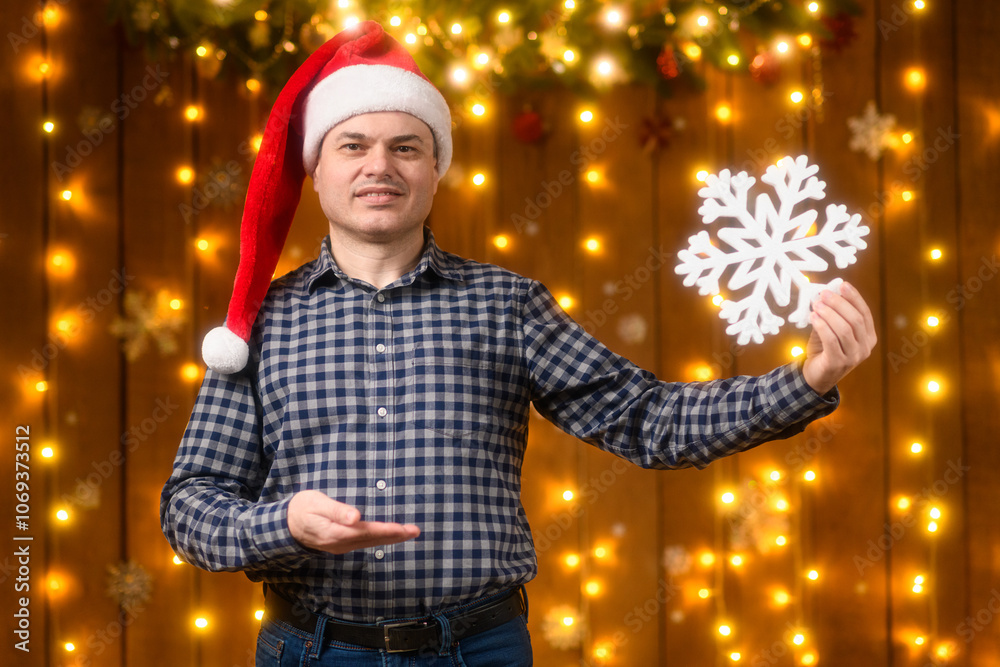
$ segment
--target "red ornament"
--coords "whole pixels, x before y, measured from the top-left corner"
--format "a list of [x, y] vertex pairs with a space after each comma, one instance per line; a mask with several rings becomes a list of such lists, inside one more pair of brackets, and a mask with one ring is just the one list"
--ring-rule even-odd
[[825, 38], [821, 39], [820, 43], [823, 48], [831, 49], [838, 54], [851, 43], [856, 36], [853, 17], [843, 11], [834, 16], [823, 16], [822, 21], [831, 34], [830, 38]]
[[676, 78], [680, 75], [680, 69], [674, 54], [673, 47], [669, 44], [664, 46], [657, 59], [657, 67], [659, 72], [664, 79], [669, 80]]
[[544, 128], [541, 117], [537, 112], [529, 110], [518, 113], [515, 117], [512, 124], [513, 133], [516, 139], [523, 143], [530, 144], [537, 143], [544, 135]]
[[756, 55], [749, 65], [749, 70], [752, 78], [758, 82], [767, 85], [773, 84], [780, 78], [781, 70], [780, 62], [776, 56], [769, 52], [763, 52]]

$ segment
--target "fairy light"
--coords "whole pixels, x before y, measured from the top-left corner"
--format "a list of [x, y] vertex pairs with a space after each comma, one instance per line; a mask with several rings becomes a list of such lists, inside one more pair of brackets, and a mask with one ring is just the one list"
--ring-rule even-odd
[[195, 247], [200, 251], [204, 252], [208, 250], [211, 246], [210, 242], [204, 238], [198, 238], [195, 243]]
[[802, 91], [796, 90], [791, 93], [789, 97], [792, 102], [796, 104], [800, 104], [804, 99], [804, 95]]
[[773, 601], [778, 605], [783, 606], [788, 604], [790, 600], [790, 596], [787, 591], [783, 590], [776, 590], [773, 595]]
[[49, 446], [44, 446], [41, 451], [41, 456], [44, 458], [53, 458], [55, 453], [53, 447]]
[[789, 503], [784, 499], [778, 499], [775, 503], [775, 508], [779, 511], [783, 512], [789, 510]]
[[918, 442], [913, 442], [910, 446], [910, 452], [913, 454], [919, 454], [923, 451], [923, 447], [922, 443]]
[[721, 494], [720, 499], [724, 504], [729, 504], [733, 503], [735, 499], [735, 495], [731, 492], [728, 491]]
[[819, 12], [820, 6], [818, 2], [810, 2], [807, 6], [808, 11], [815, 14]]
[[173, 310], [180, 310], [183, 306], [183, 301], [178, 298], [173, 298], [169, 303], [169, 307]]
[[203, 629], [207, 627], [209, 623], [206, 617], [198, 617], [194, 620], [194, 624], [198, 629]]
[[802, 654], [800, 661], [802, 665], [810, 666], [816, 664], [816, 656], [813, 652]]
[[575, 0], [565, 0], [564, 5], [565, 9], [571, 10], [575, 8]]
[[55, 130], [55, 123], [52, 121], [45, 121], [42, 125], [43, 131], [50, 134]]
[[38, 64], [38, 70], [39, 74], [43, 77], [47, 77], [51, 72], [51, 65], [48, 61], [43, 61]]
[[572, 490], [565, 490], [562, 494], [562, 498], [566, 501], [570, 501], [574, 498], [574, 494]]
[[708, 171], [703, 169], [697, 171], [695, 175], [696, 180], [703, 182], [707, 179], [708, 175]]
[[469, 78], [468, 71], [464, 67], [456, 66], [451, 70], [451, 80], [458, 85], [463, 85], [467, 83]]
[[732, 632], [732, 627], [727, 624], [721, 624], [718, 628], [718, 633], [726, 637], [730, 636]]
[[194, 179], [194, 171], [189, 167], [185, 166], [178, 169], [176, 173], [177, 178], [180, 183], [185, 184], [190, 184]]
[[184, 111], [184, 117], [189, 121], [195, 121], [200, 119], [201, 115], [201, 111], [199, 107], [195, 105], [188, 105]]
[[930, 258], [935, 261], [940, 260], [943, 256], [943, 251], [939, 248], [933, 248], [929, 254]]
[[477, 186], [481, 186], [485, 183], [486, 179], [485, 175], [482, 173], [477, 173], [472, 177], [472, 182]]
[[911, 505], [911, 501], [909, 497], [905, 496], [900, 496], [896, 502], [896, 506], [900, 511], [904, 511], [908, 509]]
[[914, 197], [913, 191], [908, 190], [904, 190], [901, 194], [902, 199], [907, 202], [911, 201]]
[[786, 545], [788, 539], [784, 536], [778, 536], [775, 540], [776, 545], [778, 546], [782, 546]]
[[567, 554], [564, 559], [564, 563], [565, 563], [567, 567], [573, 568], [577, 567], [580, 563], [580, 556], [577, 554]]
[[48, 391], [48, 383], [45, 381], [37, 381], [34, 387], [37, 392], [42, 393]]
[[939, 527], [937, 523], [938, 522], [932, 521], [928, 523], [927, 527], [927, 531], [931, 533], [937, 532], [937, 531]]
[[585, 175], [585, 180], [589, 183], [594, 184], [598, 183], [601, 179], [601, 175], [599, 171], [591, 169], [587, 171]]
[[500, 249], [504, 249], [508, 247], [509, 243], [509, 238], [505, 235], [498, 235], [493, 238], [493, 244], [496, 248]]
[[589, 580], [585, 585], [584, 589], [588, 596], [595, 596], [599, 594], [601, 589], [600, 583], [595, 580]]
[[259, 621], [263, 619], [264, 614], [264, 610], [262, 609], [257, 609], [254, 613], [254, 618]]
[[935, 316], [927, 316], [926, 322], [929, 327], [934, 328], [940, 325], [940, 319]]
[[64, 649], [68, 652], [72, 652], [75, 651], [75, 644], [72, 642], [67, 642], [63, 645]]
[[819, 574], [817, 570], [813, 569], [807, 572], [806, 576], [809, 580], [813, 581], [817, 581], [819, 578]]
[[[711, 301], [714, 306], [721, 306], [724, 300], [724, 296], [717, 294], [712, 297]], [[702, 178], [698, 180], [703, 180]]]
[[592, 111], [588, 110], [582, 110], [579, 116], [581, 122], [585, 123], [589, 123], [594, 119], [594, 115]]
[[497, 21], [502, 24], [507, 24], [510, 20], [510, 13], [507, 11], [501, 11], [497, 16]]
[[60, 198], [65, 201], [70, 201], [73, 196], [72, 190], [66, 189], [60, 192]]
[[803, 479], [806, 481], [811, 482], [816, 479], [816, 475], [815, 471], [811, 470], [807, 470], [803, 475]]
[[904, 80], [907, 88], [913, 92], [920, 92], [924, 90], [926, 86], [926, 76], [922, 68], [917, 67], [912, 67], [906, 71]]
[[180, 565], [184, 564], [184, 561], [180, 559], [180, 557], [176, 555], [175, 554], [172, 558], [172, 563], [176, 565]]
[[924, 587], [925, 579], [922, 575], [917, 575], [914, 579], [911, 589], [914, 594], [920, 594], [924, 591]]
[[727, 63], [731, 66], [738, 66], [741, 60], [738, 54], [730, 54], [727, 58]]
[[705, 588], [701, 588], [698, 592], [698, 597], [702, 599], [706, 599], [710, 597], [711, 593], [710, 589]]
[[789, 44], [785, 41], [779, 41], [775, 47], [780, 54], [784, 54], [788, 52], [789, 48]]
[[250, 93], [255, 94], [259, 92], [261, 87], [261, 84], [259, 80], [255, 78], [250, 78], [246, 81], [245, 85], [247, 89]]
[[453, 23], [450, 29], [452, 34], [454, 35], [458, 35], [462, 33], [462, 28], [461, 24], [457, 23]]
[[593, 654], [595, 658], [602, 661], [607, 660], [611, 655], [611, 648], [607, 645], [602, 644], [602, 645], [595, 647]]
[[699, 555], [699, 561], [703, 567], [709, 567], [713, 565], [715, 561], [715, 557], [713, 553], [709, 551], [706, 551]]
[[731, 565], [735, 567], [740, 567], [743, 563], [743, 556], [736, 554], [731, 557], [730, 560]]
[[769, 473], [769, 478], [773, 481], [778, 481], [781, 479], [781, 475], [780, 471], [776, 470], [774, 470]]
[[722, 104], [715, 108], [715, 115], [717, 119], [721, 122], [725, 123], [731, 120], [732, 114], [732, 108], [725, 104]]
[[574, 301], [572, 297], [568, 295], [563, 295], [558, 298], [558, 302], [561, 307], [565, 310], [572, 308], [574, 304]]
[[796, 345], [790, 349], [790, 353], [791, 357], [795, 358], [799, 357], [804, 353], [804, 349], [800, 346]]
[[343, 22], [345, 29], [349, 29], [354, 27], [360, 23], [360, 19], [356, 16], [351, 15], [345, 18]]
[[701, 382], [706, 382], [714, 378], [714, 373], [712, 367], [706, 364], [698, 364], [692, 369], [691, 374], [694, 380]]
[[47, 28], [53, 28], [58, 24], [61, 17], [58, 8], [47, 2], [41, 12], [41, 17], [42, 21]]
[[68, 521], [70, 517], [69, 512], [65, 509], [61, 508], [56, 511], [55, 515], [58, 520], [62, 521]]
[[589, 252], [594, 253], [600, 250], [600, 241], [597, 239], [592, 237], [585, 240], [583, 245], [585, 249]]
[[568, 49], [564, 51], [562, 56], [563, 60], [567, 63], [571, 63], [575, 61], [576, 57], [575, 53], [572, 49]]
[[921, 646], [925, 644], [926, 638], [923, 636], [919, 635], [915, 637], [914, 636], [913, 643], [917, 646]]
[[702, 54], [702, 50], [699, 45], [692, 43], [687, 43], [682, 49], [686, 57], [692, 61], [698, 61]]
[[416, 44], [417, 40], [417, 36], [412, 33], [407, 33], [404, 39], [406, 43], [411, 45]]
[[191, 382], [195, 381], [199, 378], [201, 371], [198, 365], [192, 362], [190, 362], [183, 365], [181, 369], [181, 375], [183, 379]]
[[616, 9], [612, 8], [605, 13], [604, 20], [609, 26], [616, 27], [621, 26], [623, 19], [620, 11]]
[[390, 18], [390, 25], [394, 27], [398, 27], [400, 26], [402, 21], [400, 17], [397, 15], [395, 15]]
[[485, 115], [486, 111], [486, 107], [481, 103], [477, 103], [473, 105], [472, 110], [473, 114], [477, 116], [481, 116]]
[[915, 0], [913, 4], [915, 10], [921, 10], [925, 9], [926, 5], [926, 3], [922, 0]]
[[793, 636], [792, 641], [795, 645], [800, 646], [805, 642], [805, 635], [802, 633], [797, 633]]
[[200, 57], [206, 57], [209, 53], [209, 48], [204, 45], [198, 45], [195, 50], [196, 55]]
[[900, 137], [901, 141], [905, 144], [910, 144], [913, 140], [913, 134], [910, 132], [905, 132]]
[[742, 655], [738, 652], [732, 652], [729, 657], [733, 662], [737, 662], [741, 660]]
[[599, 75], [603, 77], [609, 77], [614, 70], [614, 65], [612, 61], [606, 57], [597, 62], [596, 70]]
[[254, 14], [254, 18], [259, 22], [264, 22], [268, 20], [268, 12], [263, 9], [258, 9]]
[[939, 381], [932, 379], [927, 381], [926, 385], [926, 389], [929, 393], [933, 394], [937, 393], [941, 391], [941, 385]]
[[936, 507], [932, 507], [929, 512], [929, 516], [933, 519], [940, 519], [942, 515], [941, 510]]
[[251, 139], [251, 145], [254, 151], [255, 152], [259, 152], [263, 139], [263, 134], [257, 132]]
[[599, 546], [594, 549], [593, 553], [595, 557], [599, 559], [603, 559], [607, 557], [609, 553], [607, 547]]

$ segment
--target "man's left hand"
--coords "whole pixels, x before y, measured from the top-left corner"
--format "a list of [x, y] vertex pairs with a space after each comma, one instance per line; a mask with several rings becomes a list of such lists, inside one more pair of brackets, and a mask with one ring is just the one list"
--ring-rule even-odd
[[806, 382], [817, 392], [822, 395], [828, 392], [845, 376], [869, 356], [877, 340], [871, 311], [859, 292], [850, 283], [844, 282], [838, 294], [832, 290], [826, 290], [814, 301], [810, 321], [813, 327], [807, 346], [803, 372]]

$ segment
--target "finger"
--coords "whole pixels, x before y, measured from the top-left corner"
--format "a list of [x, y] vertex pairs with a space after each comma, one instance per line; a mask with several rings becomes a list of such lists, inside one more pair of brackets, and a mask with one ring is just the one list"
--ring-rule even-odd
[[325, 496], [318, 500], [315, 511], [325, 518], [337, 524], [348, 526], [356, 525], [360, 519], [360, 511], [355, 507]]
[[845, 288], [841, 290], [842, 296], [850, 302], [862, 315], [866, 334], [869, 339], [874, 342], [876, 335], [873, 315], [871, 310], [867, 303], [856, 287], [849, 283], [845, 282], [843, 284]]
[[848, 347], [854, 339], [853, 329], [845, 319], [823, 300], [819, 300], [814, 306], [813, 326], [823, 344], [823, 352], [839, 363], [848, 357]]
[[838, 317], [830, 320], [831, 324], [838, 323], [838, 318], [846, 324], [851, 330], [850, 340], [843, 337], [846, 332], [842, 327], [836, 326], [835, 330], [842, 339], [842, 346], [847, 353], [865, 346], [861, 343], [867, 339], [866, 325], [863, 314], [852, 301], [831, 291], [827, 291], [822, 294], [817, 305], [828, 307], [831, 312]]
[[420, 530], [417, 526], [410, 524], [405, 525], [392, 523], [372, 522], [360, 522], [354, 527], [331, 526], [332, 530], [325, 543], [330, 545], [332, 553], [345, 553], [352, 550], [403, 542], [419, 536]]

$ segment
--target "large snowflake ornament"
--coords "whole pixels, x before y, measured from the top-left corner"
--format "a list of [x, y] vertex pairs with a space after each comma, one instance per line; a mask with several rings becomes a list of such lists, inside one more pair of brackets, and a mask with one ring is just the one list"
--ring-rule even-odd
[[837, 267], [843, 269], [855, 262], [857, 250], [868, 247], [862, 237], [869, 233], [869, 228], [859, 224], [862, 216], [848, 214], [844, 205], [828, 204], [825, 223], [818, 228], [816, 209], [798, 207], [807, 200], [823, 200], [825, 183], [817, 178], [818, 166], [809, 164], [806, 155], [797, 158], [785, 157], [768, 167], [761, 181], [773, 187], [778, 200], [778, 208], [766, 193], [758, 193], [752, 211], [747, 201], [756, 180], [743, 172], [732, 175], [728, 169], [708, 176], [699, 194], [705, 201], [698, 211], [707, 225], [721, 218], [731, 218], [739, 224], [717, 230], [718, 244], [704, 230], [689, 238], [689, 248], [678, 252], [680, 263], [674, 271], [684, 276], [684, 285], [697, 285], [701, 295], [721, 294], [720, 281], [725, 273], [730, 273], [727, 285], [730, 294], [720, 303], [720, 316], [729, 322], [726, 333], [737, 336], [737, 344], [761, 343], [765, 335], [777, 333], [784, 320], [772, 306], [785, 307], [791, 303], [792, 286], [797, 290], [797, 302], [787, 321], [801, 328], [808, 326], [811, 303], [824, 289], [838, 290], [842, 280], [837, 278], [827, 283], [812, 282], [804, 273], [826, 271], [830, 264], [821, 254], [831, 256]]

